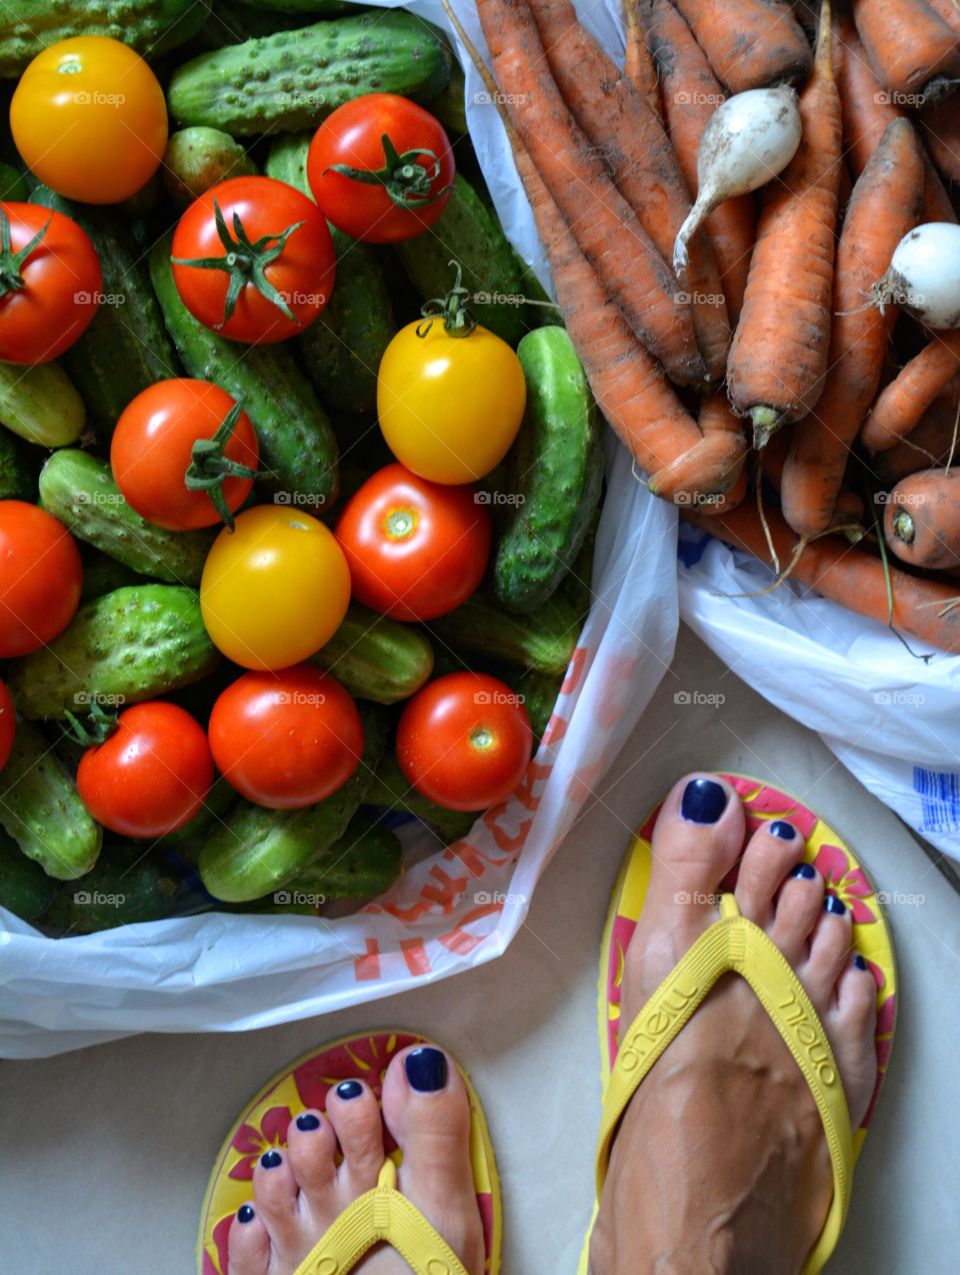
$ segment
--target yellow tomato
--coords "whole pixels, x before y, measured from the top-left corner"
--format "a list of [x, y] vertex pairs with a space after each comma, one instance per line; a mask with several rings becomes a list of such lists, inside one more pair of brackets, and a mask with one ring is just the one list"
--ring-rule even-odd
[[108, 37], [87, 36], [58, 41], [38, 54], [24, 71], [10, 104], [10, 125], [15, 143], [25, 163], [40, 180], [62, 195], [98, 205], [123, 201], [140, 191], [159, 166], [167, 142], [167, 117], [163, 90], [149, 66], [129, 46]]
[[308, 658], [329, 640], [344, 619], [350, 596], [350, 573], [344, 554], [332, 533], [315, 518], [288, 506], [257, 506], [236, 516], [234, 533], [225, 529], [214, 542], [205, 564], [200, 587], [202, 618], [213, 643], [231, 660], [249, 669], [270, 670], [289, 667]]
[[419, 323], [410, 323], [395, 336], [384, 353], [378, 376], [378, 416], [385, 440], [399, 461], [418, 476], [443, 484], [465, 484], [488, 474], [507, 453], [521, 425], [526, 401], [526, 385], [520, 361], [508, 344], [480, 325], [467, 335], [449, 334], [438, 317], [423, 337], [418, 335]]

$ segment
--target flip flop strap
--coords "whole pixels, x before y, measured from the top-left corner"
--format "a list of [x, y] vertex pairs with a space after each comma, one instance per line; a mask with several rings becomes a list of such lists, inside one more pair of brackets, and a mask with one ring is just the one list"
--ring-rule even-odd
[[296, 1269], [294, 1275], [347, 1275], [375, 1244], [385, 1242], [397, 1250], [417, 1275], [467, 1275], [465, 1268], [452, 1250], [419, 1210], [396, 1189], [397, 1174], [394, 1162], [387, 1158], [380, 1172], [377, 1186], [354, 1201], [334, 1222], [311, 1252]]
[[849, 1113], [840, 1074], [824, 1029], [808, 995], [782, 953], [758, 926], [741, 916], [733, 894], [723, 894], [720, 900], [721, 917], [697, 940], [658, 987], [625, 1033], [621, 1033], [618, 1051], [605, 1096], [596, 1163], [597, 1195], [601, 1193], [618, 1124], [640, 1083], [697, 1010], [717, 981], [727, 972], [736, 972], [748, 982], [794, 1057], [810, 1089], [822, 1119], [833, 1171], [833, 1198], [824, 1227], [803, 1268], [803, 1275], [818, 1273], [833, 1250], [843, 1228], [850, 1197], [854, 1157]]

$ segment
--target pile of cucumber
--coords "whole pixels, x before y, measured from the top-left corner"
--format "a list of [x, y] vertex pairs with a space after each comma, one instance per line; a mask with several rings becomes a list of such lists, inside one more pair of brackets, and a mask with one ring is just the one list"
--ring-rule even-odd
[[[465, 666], [497, 675], [524, 698], [537, 739], [545, 729], [590, 603], [589, 581], [604, 477], [598, 416], [574, 348], [531, 271], [515, 254], [498, 223], [465, 129], [462, 74], [443, 35], [403, 10], [365, 12], [336, 0], [259, 0], [256, 5], [169, 0], [8, 0], [0, 17], [0, 76], [17, 77], [41, 47], [76, 34], [113, 35], [145, 54], [165, 87], [173, 135], [161, 177], [127, 204], [103, 209], [69, 203], [18, 171], [10, 137], [4, 138], [2, 176], [5, 194], [68, 213], [89, 233], [101, 261], [104, 293], [124, 296], [123, 306], [104, 304], [86, 333], [57, 363], [28, 368], [0, 365], [0, 498], [38, 502], [72, 531], [84, 553], [84, 597], [73, 622], [53, 643], [0, 669], [17, 707], [18, 728], [11, 758], [0, 776], [0, 905], [56, 934], [72, 935], [206, 907], [316, 913], [319, 899], [365, 899], [383, 892], [403, 869], [396, 824], [416, 816], [448, 843], [465, 834], [475, 818], [436, 806], [409, 788], [391, 748], [397, 707], [435, 674]], [[111, 431], [126, 404], [156, 380], [185, 375], [215, 382], [243, 402], [259, 438], [262, 469], [255, 500], [283, 491], [312, 499], [335, 522], [347, 497], [390, 457], [376, 428], [376, 367], [392, 336], [449, 286], [453, 256], [470, 292], [528, 300], [477, 307], [477, 319], [517, 349], [527, 382], [527, 416], [505, 465], [481, 483], [522, 497], [505, 508], [491, 503], [497, 535], [487, 582], [464, 606], [428, 625], [396, 622], [352, 603], [342, 627], [312, 660], [335, 675], [359, 702], [365, 731], [364, 762], [341, 790], [307, 810], [279, 811], [250, 805], [218, 779], [200, 816], [155, 844], [125, 844], [96, 825], [76, 795], [78, 751], [63, 729], [79, 700], [131, 704], [163, 695], [205, 721], [216, 696], [239, 671], [221, 658], [204, 630], [196, 586], [215, 531], [170, 532], [146, 522], [120, 496], [107, 461]], [[260, 171], [309, 193], [304, 167], [311, 131], [336, 105], [373, 90], [403, 94], [429, 106], [455, 140], [458, 177], [436, 230], [390, 248], [359, 244], [333, 229], [339, 265], [334, 295], [320, 318], [295, 341], [243, 350], [199, 323], [185, 308], [172, 281], [168, 228], [188, 201], [226, 176]]]

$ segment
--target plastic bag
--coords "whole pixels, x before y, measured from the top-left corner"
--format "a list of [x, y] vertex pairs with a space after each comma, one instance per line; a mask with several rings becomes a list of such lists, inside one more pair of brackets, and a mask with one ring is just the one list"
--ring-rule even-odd
[[[3, 980], [0, 989], [0, 1055], [18, 1057], [44, 1056], [141, 1031], [247, 1030], [317, 1015], [469, 969], [502, 954], [523, 923], [537, 882], [580, 809], [624, 743], [670, 663], [678, 628], [675, 511], [636, 482], [625, 450], [608, 438], [608, 493], [597, 539], [594, 579], [596, 599], [543, 742], [517, 795], [479, 820], [466, 840], [421, 860], [383, 897], [352, 916], [336, 919], [210, 913], [130, 926], [79, 937], [52, 940], [0, 908]], [[467, 76], [468, 116], [478, 155], [505, 228], [518, 250], [546, 278], [530, 214], [495, 107], [461, 49]], [[622, 56], [618, 0], [583, 7], [585, 20], [615, 56]], [[424, 0], [403, 6], [449, 30], [439, 0]], [[474, 7], [458, 0], [457, 9], [472, 38], [482, 45]], [[403, 838], [435, 846], [425, 829], [401, 828]]]

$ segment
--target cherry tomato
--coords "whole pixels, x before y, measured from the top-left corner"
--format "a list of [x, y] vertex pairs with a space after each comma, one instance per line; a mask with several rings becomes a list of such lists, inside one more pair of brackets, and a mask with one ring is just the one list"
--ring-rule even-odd
[[469, 811], [485, 809], [506, 799], [520, 784], [531, 756], [533, 736], [530, 720], [522, 699], [504, 683], [487, 675], [466, 672], [443, 675], [419, 691], [406, 705], [397, 726], [396, 755], [405, 777], [423, 796], [448, 809]]
[[86, 750], [77, 770], [77, 788], [84, 805], [96, 821], [117, 834], [137, 838], [157, 838], [180, 828], [198, 813], [213, 782], [213, 765], [206, 734], [196, 720], [181, 707], [164, 701], [150, 701], [132, 706], [119, 715], [116, 729], [105, 742]]
[[209, 724], [209, 737], [215, 763], [231, 785], [251, 802], [278, 809], [305, 807], [324, 799], [342, 786], [357, 769], [363, 747], [363, 725], [353, 699], [334, 677], [311, 665], [300, 665], [277, 672], [247, 672], [220, 694], [213, 708]]
[[[259, 454], [258, 439], [248, 416], [225, 390], [209, 382], [182, 377], [158, 382], [137, 395], [121, 414], [112, 436], [110, 458], [114, 477], [126, 501], [144, 518], [158, 526], [181, 532], [214, 525], [227, 513], [235, 512], [249, 496], [254, 480], [240, 470], [256, 470]], [[221, 449], [192, 458], [196, 442], [213, 439], [219, 434]], [[205, 474], [213, 478], [224, 472], [223, 482], [210, 487], [190, 487], [190, 481], [203, 482]], [[219, 509], [214, 505], [214, 495], [221, 504]]]
[[438, 317], [425, 332], [422, 323], [412, 323], [401, 329], [388, 345], [379, 367], [377, 400], [380, 428], [392, 452], [410, 471], [434, 482], [463, 485], [487, 474], [504, 458], [520, 428], [526, 403], [526, 384], [520, 361], [509, 345], [480, 325], [467, 335], [453, 335]]
[[72, 219], [37, 205], [25, 203], [1, 203], [0, 221], [7, 220], [10, 236], [10, 251], [0, 250], [0, 361], [24, 365], [50, 362], [74, 344], [92, 321], [101, 300], [102, 276], [98, 256], [88, 236]]
[[350, 567], [354, 597], [366, 606], [404, 621], [429, 620], [453, 610], [469, 598], [483, 579], [491, 550], [492, 526], [487, 509], [476, 501], [473, 487], [450, 487], [427, 482], [395, 463], [382, 469], [365, 482], [346, 505], [335, 530]]
[[343, 620], [350, 597], [350, 573], [344, 553], [332, 533], [314, 517], [282, 506], [258, 506], [237, 515], [235, 532], [224, 529], [213, 544], [204, 566], [200, 590], [203, 619], [212, 641], [228, 658], [246, 668], [264, 670], [282, 669], [305, 660], [328, 641]]
[[[200, 322], [223, 335], [243, 343], [275, 343], [301, 332], [321, 313], [330, 298], [335, 278], [335, 252], [325, 218], [311, 199], [287, 184], [264, 176], [230, 178], [212, 187], [186, 210], [178, 224], [172, 241], [173, 278], [184, 304]], [[240, 290], [236, 297], [227, 297], [231, 283]], [[220, 209], [224, 221], [218, 228], [216, 209]], [[203, 266], [187, 262], [223, 263]]]
[[[328, 220], [351, 237], [374, 243], [394, 243], [417, 235], [436, 223], [448, 201], [456, 167], [447, 135], [436, 118], [408, 99], [392, 94], [370, 94], [353, 99], [334, 111], [316, 131], [307, 156], [307, 178], [314, 197]], [[362, 174], [379, 174], [380, 182], [359, 179], [343, 169]]]
[[54, 43], [37, 55], [23, 73], [10, 104], [10, 124], [15, 144], [25, 163], [40, 180], [62, 195], [92, 204], [111, 204], [130, 198], [144, 187], [159, 167], [167, 143], [167, 119], [164, 93], [154, 73], [136, 52], [117, 40], [100, 36], [79, 36]]
[[34, 505], [16, 500], [2, 500], [0, 504], [0, 658], [7, 659], [26, 654], [53, 640], [71, 622], [79, 603], [83, 572], [79, 551], [71, 533], [52, 516]]
[[16, 727], [15, 714], [13, 702], [5, 684], [0, 680], [0, 772], [4, 768], [9, 757], [16, 733]]

